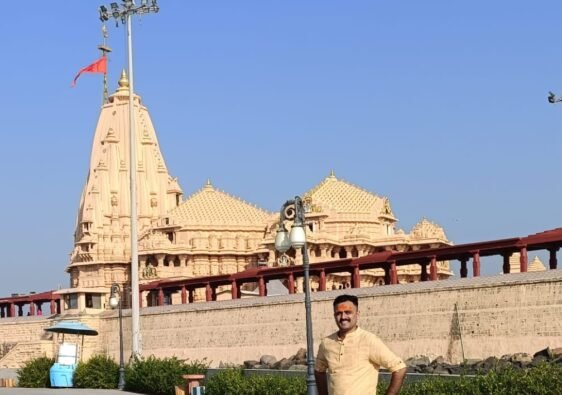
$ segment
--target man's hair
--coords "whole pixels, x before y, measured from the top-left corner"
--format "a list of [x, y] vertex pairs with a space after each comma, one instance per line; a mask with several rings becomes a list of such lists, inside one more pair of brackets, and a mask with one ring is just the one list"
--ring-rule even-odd
[[339, 304], [346, 302], [352, 302], [358, 309], [358, 300], [357, 296], [345, 294], [337, 296], [332, 304], [334, 308]]

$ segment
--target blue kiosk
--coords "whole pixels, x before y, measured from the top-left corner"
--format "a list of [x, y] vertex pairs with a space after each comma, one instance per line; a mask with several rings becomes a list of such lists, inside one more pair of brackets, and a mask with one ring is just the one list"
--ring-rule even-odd
[[62, 340], [59, 346], [56, 362], [50, 369], [50, 381], [52, 387], [73, 387], [73, 376], [78, 360], [78, 356], [80, 352], [76, 343], [65, 342], [64, 335], [67, 334], [81, 336], [81, 348], [83, 348], [84, 336], [93, 336], [98, 335], [97, 331], [78, 321], [61, 321], [55, 325], [45, 329], [45, 331], [62, 334]]

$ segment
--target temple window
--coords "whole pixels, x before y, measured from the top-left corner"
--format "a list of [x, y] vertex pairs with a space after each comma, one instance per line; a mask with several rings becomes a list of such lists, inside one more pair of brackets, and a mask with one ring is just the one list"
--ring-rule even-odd
[[175, 244], [175, 236], [174, 232], [167, 232], [167, 237], [169, 241], [173, 244]]
[[340, 249], [338, 254], [340, 259], [347, 258], [347, 252], [344, 247], [340, 248]]
[[77, 309], [78, 307], [78, 295], [76, 294], [68, 294], [70, 295], [66, 295], [65, 299], [66, 309]]
[[89, 308], [101, 309], [101, 294], [92, 294], [88, 293], [85, 295], [85, 299], [86, 307]]

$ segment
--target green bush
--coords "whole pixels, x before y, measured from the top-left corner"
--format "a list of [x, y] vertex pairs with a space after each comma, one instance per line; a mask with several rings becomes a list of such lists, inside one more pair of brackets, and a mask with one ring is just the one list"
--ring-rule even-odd
[[290, 377], [273, 374], [257, 375], [252, 375], [248, 377], [244, 377], [242, 369], [227, 369], [219, 372], [208, 379], [205, 384], [206, 390], [206, 395], [302, 395], [306, 394], [306, 382], [304, 377]]
[[74, 387], [80, 388], [113, 389], [117, 388], [119, 371], [119, 365], [112, 359], [103, 355], [92, 356], [86, 363], [79, 362], [74, 374]]
[[184, 381], [181, 376], [185, 374], [204, 374], [208, 366], [207, 360], [188, 362], [182, 361], [174, 357], [161, 359], [151, 356], [145, 359], [135, 360], [126, 367], [126, 385], [125, 389], [129, 391], [154, 395], [173, 395], [175, 392], [175, 386], [184, 386]]
[[49, 370], [54, 363], [54, 359], [45, 357], [39, 357], [28, 361], [17, 371], [18, 381], [18, 387], [33, 388], [50, 388], [50, 383]]
[[247, 393], [247, 383], [243, 375], [243, 370], [238, 368], [228, 369], [222, 370], [205, 381], [205, 391], [206, 395], [226, 395], [243, 394]]
[[[485, 374], [470, 377], [462, 376], [458, 378], [434, 377], [427, 378], [418, 382], [405, 384], [401, 391], [401, 395], [446, 395], [450, 394], [461, 395], [562, 395], [562, 366], [550, 363], [544, 363], [532, 368], [524, 370], [514, 368], [510, 366], [494, 369]], [[388, 383], [379, 383], [377, 393], [384, 393]]]

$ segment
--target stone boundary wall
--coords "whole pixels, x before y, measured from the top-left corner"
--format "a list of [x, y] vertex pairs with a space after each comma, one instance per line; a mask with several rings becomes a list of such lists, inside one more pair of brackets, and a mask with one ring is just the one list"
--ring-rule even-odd
[[[420, 355], [433, 357], [442, 356], [455, 364], [466, 358], [482, 358], [520, 352], [533, 353], [548, 346], [557, 347], [562, 346], [562, 269], [544, 272], [522, 273], [486, 277], [427, 282], [313, 293], [312, 313], [315, 351], [321, 338], [336, 330], [332, 315], [332, 300], [338, 295], [346, 292], [360, 297], [360, 325], [376, 333], [404, 358]], [[306, 344], [305, 325], [304, 294], [144, 308], [141, 312], [141, 338], [143, 355], [170, 356], [193, 359], [207, 358], [215, 367], [221, 362], [240, 363], [244, 360], [256, 359], [265, 354], [274, 355], [278, 358], [291, 356]], [[97, 352], [107, 353], [118, 358], [118, 323], [115, 312], [105, 312], [100, 318]], [[125, 355], [130, 355], [130, 311], [124, 311]]]
[[[459, 363], [463, 358], [482, 358], [520, 352], [534, 353], [548, 346], [553, 348], [562, 346], [562, 269], [544, 272], [522, 273], [497, 276], [394, 285], [313, 293], [312, 313], [315, 351], [321, 338], [333, 332], [336, 328], [332, 316], [332, 300], [344, 292], [357, 295], [360, 299], [360, 325], [376, 333], [396, 352], [404, 358], [420, 355], [432, 357], [442, 356], [451, 363]], [[253, 360], [270, 353], [278, 358], [291, 356], [306, 345], [304, 295], [296, 294], [202, 303], [143, 308], [141, 312], [141, 339], [143, 355], [174, 356], [187, 359], [206, 359], [216, 366], [221, 362], [240, 363], [245, 360]], [[107, 311], [98, 316], [82, 315], [64, 318], [79, 320], [98, 330], [99, 336], [85, 338], [83, 354], [84, 360], [94, 353], [103, 353], [119, 359], [119, 329], [116, 311]], [[13, 344], [47, 340], [43, 328], [53, 325], [53, 319], [20, 317], [0, 320], [0, 342]], [[123, 320], [125, 357], [130, 356], [131, 332], [130, 311], [125, 309]], [[10, 360], [24, 360], [10, 351]], [[36, 349], [30, 346], [26, 352], [26, 359], [32, 356], [27, 352]]]

